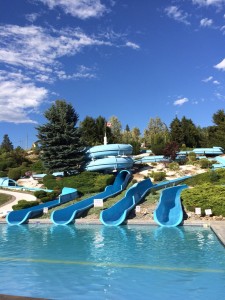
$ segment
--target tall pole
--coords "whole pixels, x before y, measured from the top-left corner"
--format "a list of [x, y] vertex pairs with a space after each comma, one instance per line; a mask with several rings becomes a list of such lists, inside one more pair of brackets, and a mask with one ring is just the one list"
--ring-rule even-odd
[[106, 133], [107, 123], [105, 123], [105, 130], [104, 141], [104, 145], [107, 145], [107, 137]]

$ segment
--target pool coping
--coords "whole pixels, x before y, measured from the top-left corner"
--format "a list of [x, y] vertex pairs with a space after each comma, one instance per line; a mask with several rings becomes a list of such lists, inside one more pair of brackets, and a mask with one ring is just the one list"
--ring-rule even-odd
[[[189, 220], [184, 220], [180, 226], [198, 226], [207, 228], [207, 227], [211, 228], [219, 240], [223, 245], [225, 248], [225, 221], [203, 220], [193, 220], [187, 219]], [[141, 219], [136, 220], [132, 219], [129, 219], [121, 226], [126, 225], [146, 225], [157, 226], [159, 225], [154, 222], [154, 220], [150, 219], [141, 220]], [[75, 223], [73, 224], [80, 225], [100, 225], [104, 226], [100, 221], [99, 219], [98, 219], [79, 218], [81, 219], [76, 219]], [[30, 219], [28, 224], [49, 224], [54, 225], [50, 219]], [[1, 224], [7, 224], [6, 220], [1, 218], [0, 223]]]

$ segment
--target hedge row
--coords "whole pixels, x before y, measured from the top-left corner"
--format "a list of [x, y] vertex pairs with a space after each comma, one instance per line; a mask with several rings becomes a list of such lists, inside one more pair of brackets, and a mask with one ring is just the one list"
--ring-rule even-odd
[[46, 188], [56, 190], [61, 190], [64, 186], [77, 189], [81, 194], [91, 193], [95, 193], [103, 191], [107, 185], [109, 185], [113, 183], [115, 178], [114, 175], [109, 174], [105, 175], [95, 172], [83, 172], [79, 174], [74, 176], [59, 178], [57, 178], [51, 175], [47, 175], [43, 178], [43, 182]]
[[193, 211], [194, 212], [196, 207], [200, 207], [202, 211], [203, 215], [205, 210], [206, 209], [211, 209], [213, 214], [214, 215], [219, 216], [221, 215], [225, 217], [225, 186], [220, 185], [216, 185], [209, 183], [205, 183], [190, 189], [186, 189], [182, 191], [181, 196], [185, 209], [189, 211]]

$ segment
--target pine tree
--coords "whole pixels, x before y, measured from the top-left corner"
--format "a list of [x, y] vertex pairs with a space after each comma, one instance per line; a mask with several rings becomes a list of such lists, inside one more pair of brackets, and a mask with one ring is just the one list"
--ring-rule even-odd
[[92, 146], [96, 145], [97, 139], [97, 130], [96, 123], [95, 119], [89, 116], [86, 116], [84, 120], [81, 122], [79, 127], [80, 129], [82, 142], [87, 146]]
[[45, 167], [51, 172], [58, 171], [70, 171], [79, 170], [84, 162], [84, 148], [81, 143], [81, 139], [79, 129], [75, 127], [78, 121], [78, 115], [74, 109], [71, 104], [67, 104], [65, 100], [56, 100], [55, 104], [52, 105], [44, 114], [44, 115], [49, 122], [41, 126], [37, 127], [38, 132], [37, 136], [39, 140], [41, 153], [41, 158], [43, 162]]
[[2, 147], [0, 147], [3, 152], [9, 152], [13, 150], [14, 148], [12, 143], [9, 138], [8, 134], [6, 134], [3, 136], [3, 140], [1, 146]]
[[179, 146], [180, 144], [180, 147], [183, 143], [184, 142], [183, 133], [180, 120], [176, 117], [172, 120], [172, 121], [170, 125], [170, 129], [171, 141], [178, 143]]

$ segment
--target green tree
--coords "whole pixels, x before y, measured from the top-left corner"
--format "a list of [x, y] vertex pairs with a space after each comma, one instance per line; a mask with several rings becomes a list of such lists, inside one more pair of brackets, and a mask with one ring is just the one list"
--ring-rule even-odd
[[48, 121], [46, 124], [37, 127], [38, 132], [37, 136], [39, 140], [41, 153], [41, 160], [43, 161], [45, 168], [51, 172], [56, 171], [62, 171], [79, 170], [84, 162], [84, 146], [82, 145], [79, 130], [77, 127], [75, 127], [78, 121], [78, 115], [73, 107], [64, 100], [56, 100], [54, 104], [44, 113], [44, 115]]
[[183, 132], [180, 120], [176, 117], [172, 120], [172, 121], [170, 125], [170, 129], [171, 141], [175, 142], [180, 146], [182, 145], [184, 140], [183, 136]]
[[0, 147], [2, 152], [9, 152], [13, 150], [14, 148], [12, 143], [9, 138], [8, 134], [6, 134], [3, 136], [3, 140]]
[[89, 116], [85, 116], [87, 117], [80, 123], [79, 127], [80, 129], [82, 142], [87, 146], [92, 146], [96, 145], [97, 141], [97, 135], [96, 120], [93, 118]]
[[116, 116], [112, 116], [111, 118], [110, 116], [109, 123], [111, 123], [111, 128], [110, 126], [112, 134], [113, 135], [114, 143], [118, 143], [122, 142], [122, 127], [121, 123], [117, 117]]
[[169, 134], [168, 129], [165, 123], [158, 117], [154, 118], [151, 118], [148, 124], [148, 126], [146, 130], [144, 132], [144, 139], [147, 146], [152, 148], [153, 147], [158, 145], [159, 144], [163, 144], [164, 147], [167, 141], [168, 143], [168, 138]]
[[200, 143], [200, 139], [197, 128], [196, 127], [191, 119], [186, 119], [188, 118], [184, 117], [181, 120], [181, 126], [183, 134], [183, 142], [186, 146], [187, 147], [198, 147]]
[[108, 143], [112, 143], [114, 142], [113, 137], [111, 130], [111, 128], [107, 126], [107, 121], [104, 117], [100, 116], [98, 117], [97, 117], [95, 121], [96, 123], [96, 144], [103, 144], [104, 140], [104, 137], [106, 133]]
[[213, 116], [213, 121], [215, 125], [216, 126], [211, 126], [209, 129], [209, 136], [210, 142], [212, 146], [220, 146], [224, 148], [225, 150], [225, 133], [224, 135], [225, 129], [225, 114], [224, 110], [218, 110]]

